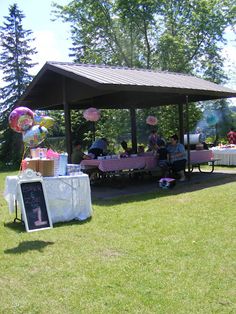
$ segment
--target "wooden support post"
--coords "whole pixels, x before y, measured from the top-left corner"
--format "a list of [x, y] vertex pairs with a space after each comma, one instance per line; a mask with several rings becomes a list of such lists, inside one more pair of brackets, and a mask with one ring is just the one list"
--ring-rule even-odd
[[137, 153], [137, 134], [136, 117], [136, 112], [134, 108], [130, 108], [131, 127], [131, 135], [132, 147], [133, 151]]
[[66, 80], [64, 76], [63, 79], [62, 83], [63, 99], [64, 114], [65, 120], [65, 131], [66, 141], [66, 145], [68, 156], [68, 163], [71, 163], [72, 146], [71, 131], [71, 118], [69, 105], [67, 104], [66, 85]]
[[178, 106], [179, 118], [179, 139], [180, 143], [184, 144], [184, 125], [183, 110], [183, 104], [179, 104]]
[[186, 95], [186, 125], [187, 141], [187, 159], [188, 175], [188, 179], [190, 179], [191, 167], [190, 162], [191, 164], [190, 157], [190, 144], [189, 127], [189, 110], [188, 95]]

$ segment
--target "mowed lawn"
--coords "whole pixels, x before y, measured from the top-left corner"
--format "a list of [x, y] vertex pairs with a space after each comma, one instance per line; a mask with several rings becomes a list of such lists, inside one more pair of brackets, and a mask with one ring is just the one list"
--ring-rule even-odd
[[158, 189], [156, 193], [143, 194], [103, 201], [93, 203], [93, 218], [85, 223], [73, 222], [56, 224], [53, 229], [29, 233], [19, 224], [13, 225], [14, 215], [10, 215], [3, 195], [5, 175], [13, 174], [1, 172], [0, 177], [0, 215], [1, 219], [0, 236], [1, 249], [0, 264], [0, 313], [110, 313], [166, 313], [170, 314], [181, 313], [236, 313], [236, 181], [190, 192], [176, 193], [175, 189], [168, 191]]

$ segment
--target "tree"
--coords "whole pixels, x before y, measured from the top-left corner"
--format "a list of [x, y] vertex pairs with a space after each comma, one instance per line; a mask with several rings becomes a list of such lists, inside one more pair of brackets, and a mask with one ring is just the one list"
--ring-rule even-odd
[[36, 53], [36, 49], [31, 47], [31, 44], [34, 39], [31, 37], [32, 31], [23, 29], [22, 21], [25, 16], [15, 3], [9, 6], [9, 16], [6, 16], [3, 24], [0, 28], [1, 44], [0, 63], [0, 67], [3, 72], [3, 80], [5, 83], [1, 89], [0, 120], [1, 127], [4, 131], [2, 135], [2, 143], [0, 149], [0, 157], [2, 161], [15, 162], [20, 160], [21, 154], [20, 143], [21, 143], [19, 135], [10, 130], [8, 126], [8, 116], [15, 103], [20, 97], [25, 90], [27, 86], [32, 79], [32, 77], [29, 73], [29, 69], [35, 65], [31, 60], [31, 56]]
[[[88, 63], [100, 63], [110, 65], [116, 65], [141, 68], [166, 70], [175, 72], [190, 73], [218, 83], [223, 83], [227, 78], [223, 70], [223, 57], [222, 50], [225, 44], [224, 33], [227, 27], [234, 25], [235, 21], [235, 9], [234, 0], [154, 0], [114, 0], [74, 0], [65, 6], [55, 4], [55, 16], [71, 24], [72, 43], [71, 54], [75, 62]], [[173, 130], [178, 128], [172, 107], [164, 108], [160, 110], [169, 120], [165, 123]], [[199, 117], [199, 109], [193, 104], [190, 119], [195, 125]], [[168, 131], [163, 125], [163, 130]]]

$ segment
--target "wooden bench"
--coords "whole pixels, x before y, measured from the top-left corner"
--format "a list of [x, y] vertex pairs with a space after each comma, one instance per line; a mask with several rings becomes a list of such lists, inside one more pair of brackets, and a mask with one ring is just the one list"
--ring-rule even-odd
[[[215, 165], [215, 162], [221, 160], [219, 159], [214, 159], [213, 158], [204, 160], [196, 161], [198, 160], [194, 161], [190, 161], [190, 165], [191, 167], [190, 171], [192, 172], [196, 166], [198, 168], [199, 172], [204, 173], [204, 172], [213, 173]], [[201, 165], [205, 165], [207, 164], [211, 166], [211, 171], [204, 171], [201, 169]]]

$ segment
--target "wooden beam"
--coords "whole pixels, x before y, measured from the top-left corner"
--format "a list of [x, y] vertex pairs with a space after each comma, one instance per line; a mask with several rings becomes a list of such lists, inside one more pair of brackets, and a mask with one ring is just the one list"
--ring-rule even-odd
[[69, 105], [67, 104], [66, 85], [66, 81], [65, 77], [63, 77], [62, 82], [62, 90], [63, 92], [62, 101], [64, 109], [65, 125], [65, 129], [66, 145], [68, 156], [68, 163], [71, 163], [72, 146], [71, 139], [71, 118]]
[[189, 104], [188, 97], [186, 94], [186, 125], [187, 141], [187, 161], [188, 175], [188, 179], [190, 179], [190, 175], [191, 173], [190, 169], [191, 165], [190, 162], [191, 164], [190, 157], [190, 144], [189, 127]]
[[179, 118], [179, 139], [180, 143], [184, 144], [184, 125], [183, 110], [183, 104], [179, 104], [178, 106]]
[[136, 116], [136, 110], [134, 108], [130, 108], [131, 127], [131, 134], [132, 148], [134, 152], [137, 152], [137, 133]]

